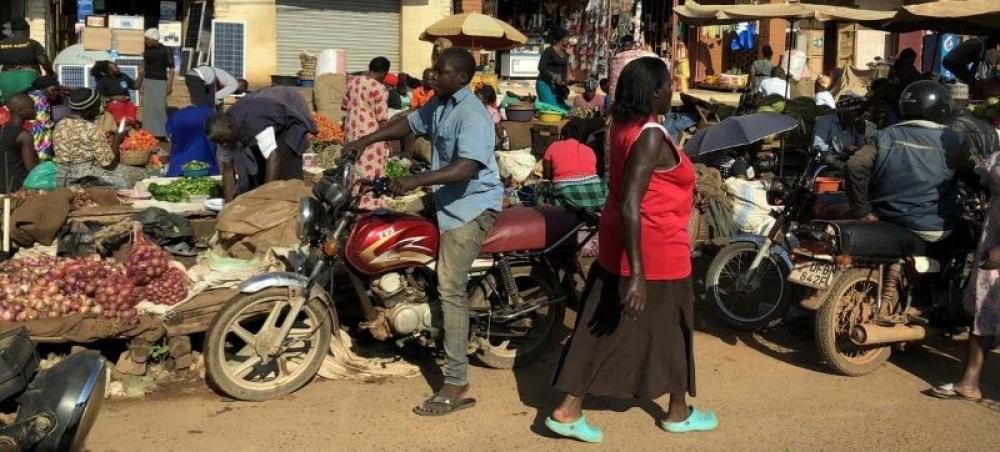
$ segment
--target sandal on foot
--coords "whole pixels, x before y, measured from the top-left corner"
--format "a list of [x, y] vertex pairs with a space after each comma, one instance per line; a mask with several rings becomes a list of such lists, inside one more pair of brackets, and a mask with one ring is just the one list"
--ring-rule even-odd
[[955, 383], [946, 383], [934, 387], [929, 391], [929, 395], [939, 398], [944, 399], [957, 400], [972, 401], [976, 402], [981, 400], [981, 397], [974, 397], [968, 396], [959, 392]]
[[600, 443], [603, 439], [603, 434], [600, 429], [587, 423], [585, 415], [581, 417], [573, 423], [563, 423], [556, 421], [550, 417], [546, 418], [545, 423], [546, 427], [555, 434], [565, 437], [572, 438], [589, 443]]
[[470, 398], [453, 399], [440, 395], [434, 395], [427, 400], [421, 405], [413, 408], [413, 412], [418, 415], [431, 417], [447, 415], [465, 409], [474, 407], [476, 404], [476, 399]]
[[713, 431], [718, 425], [718, 420], [714, 412], [710, 411], [701, 411], [691, 406], [689, 415], [686, 420], [678, 422], [670, 422], [664, 421], [660, 424], [662, 429], [671, 433], [702, 432]]

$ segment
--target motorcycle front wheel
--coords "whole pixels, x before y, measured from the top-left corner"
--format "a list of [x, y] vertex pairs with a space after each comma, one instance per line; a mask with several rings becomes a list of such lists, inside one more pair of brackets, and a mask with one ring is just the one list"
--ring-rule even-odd
[[[834, 371], [847, 376], [860, 376], [873, 372], [884, 364], [890, 356], [891, 350], [889, 346], [859, 346], [850, 341], [849, 334], [854, 326], [875, 321], [879, 290], [878, 273], [871, 269], [851, 269], [837, 280], [830, 292], [829, 297], [816, 313], [815, 320], [815, 339], [820, 356]], [[882, 305], [883, 313], [891, 311], [893, 307]]]
[[[480, 347], [475, 356], [484, 364], [494, 369], [507, 369], [525, 366], [541, 357], [549, 348], [562, 331], [563, 322], [565, 315], [565, 303], [559, 302], [542, 307], [520, 319], [505, 324], [495, 323], [487, 325], [485, 336], [478, 337]], [[528, 267], [511, 269], [524, 305], [543, 304], [558, 296], [557, 286], [530, 272]], [[499, 294], [494, 291], [487, 295], [490, 301], [495, 301]]]
[[748, 242], [730, 244], [717, 254], [710, 264], [705, 280], [707, 296], [711, 309], [722, 322], [732, 328], [745, 331], [755, 331], [773, 324], [787, 313], [791, 303], [789, 294], [790, 288], [786, 281], [788, 269], [772, 255], [765, 256], [756, 270], [756, 277], [747, 284], [740, 283], [740, 276], [747, 272], [758, 251], [758, 245]]
[[288, 288], [273, 288], [249, 295], [241, 295], [228, 303], [216, 316], [206, 335], [204, 353], [207, 381], [220, 392], [235, 399], [251, 401], [261, 401], [275, 398], [296, 391], [313, 378], [322, 364], [330, 347], [332, 323], [329, 312], [323, 302], [315, 298], [308, 301], [299, 312], [287, 336], [276, 353], [267, 347], [288, 316], [290, 309]]

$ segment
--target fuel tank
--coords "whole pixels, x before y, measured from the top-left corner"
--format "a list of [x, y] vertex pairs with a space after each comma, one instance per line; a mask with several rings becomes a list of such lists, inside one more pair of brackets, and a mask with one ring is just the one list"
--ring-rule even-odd
[[421, 216], [392, 212], [373, 212], [359, 217], [346, 245], [345, 256], [349, 264], [363, 273], [371, 275], [408, 267], [424, 265], [436, 259], [439, 240], [439, 233], [435, 223]]

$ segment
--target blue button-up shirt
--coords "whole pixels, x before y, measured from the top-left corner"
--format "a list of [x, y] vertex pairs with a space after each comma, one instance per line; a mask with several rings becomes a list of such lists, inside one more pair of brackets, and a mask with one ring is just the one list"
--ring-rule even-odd
[[429, 103], [408, 116], [409, 125], [415, 134], [429, 137], [433, 148], [432, 169], [437, 170], [446, 166], [459, 157], [480, 162], [479, 174], [468, 182], [452, 184], [435, 187], [435, 198], [438, 226], [442, 233], [459, 227], [473, 220], [487, 210], [502, 210], [503, 190], [494, 153], [495, 133], [494, 124], [481, 101], [465, 86], [446, 100], [435, 96]]

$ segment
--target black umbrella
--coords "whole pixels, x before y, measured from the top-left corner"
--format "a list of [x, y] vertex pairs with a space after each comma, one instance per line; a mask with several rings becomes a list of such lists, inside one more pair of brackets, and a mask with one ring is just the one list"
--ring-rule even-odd
[[799, 125], [798, 121], [792, 117], [776, 113], [765, 112], [739, 116], [732, 116], [697, 133], [684, 144], [684, 151], [691, 156], [695, 156], [754, 143], [772, 135], [794, 129]]

